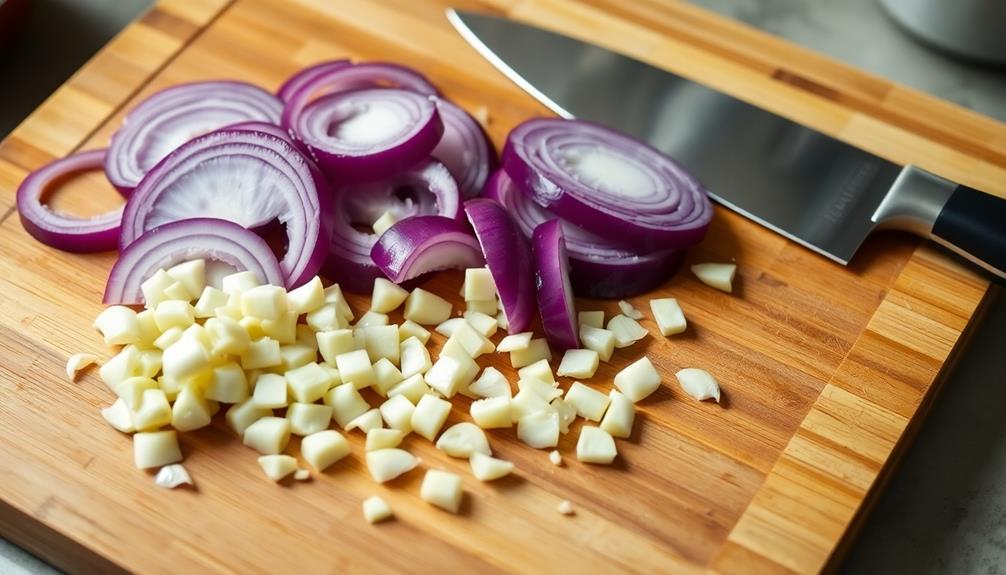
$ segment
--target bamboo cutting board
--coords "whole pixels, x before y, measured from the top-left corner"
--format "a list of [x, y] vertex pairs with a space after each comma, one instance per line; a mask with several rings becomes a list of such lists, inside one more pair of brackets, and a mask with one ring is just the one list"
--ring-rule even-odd
[[[396, 572], [671, 572], [775, 573], [812, 572], [834, 566], [930, 404], [990, 289], [987, 281], [930, 246], [897, 234], [872, 237], [848, 268], [839, 267], [719, 207], [707, 240], [690, 254], [690, 261], [737, 260], [740, 286], [733, 296], [715, 292], [682, 272], [657, 293], [679, 298], [690, 321], [689, 332], [669, 339], [653, 337], [618, 353], [589, 383], [607, 391], [612, 374], [645, 351], [666, 379], [663, 388], [640, 404], [634, 436], [618, 443], [620, 455], [612, 467], [580, 465], [573, 455], [577, 428], [560, 441], [565, 464], [555, 468], [545, 454], [517, 442], [511, 429], [489, 433], [494, 452], [517, 463], [516, 476], [487, 485], [472, 479], [466, 462], [444, 457], [424, 440], [410, 436], [404, 445], [423, 459], [423, 467], [455, 470], [465, 478], [466, 502], [457, 517], [429, 507], [418, 498], [419, 470], [385, 487], [372, 483], [362, 465], [363, 437], [350, 432], [355, 454], [305, 483], [274, 485], [264, 478], [251, 451], [220, 421], [181, 440], [197, 489], [164, 491], [131, 465], [131, 440], [107, 427], [97, 411], [113, 399], [93, 371], [71, 384], [62, 372], [68, 355], [80, 351], [107, 352], [91, 329], [113, 254], [76, 256], [48, 249], [26, 236], [12, 207], [16, 187], [29, 171], [70, 152], [104, 146], [126, 110], [153, 91], [183, 81], [223, 77], [249, 80], [274, 90], [295, 69], [331, 57], [392, 60], [416, 67], [468, 110], [488, 110], [488, 129], [498, 146], [517, 121], [546, 112], [468, 48], [442, 17], [448, 0], [164, 0], [114, 40], [0, 145], [0, 523], [0, 533], [68, 571], [105, 573]], [[456, 0], [453, 5], [501, 13], [587, 38], [753, 102], [897, 162], [908, 162], [992, 193], [1006, 193], [1006, 129], [1002, 124], [833, 62], [693, 7], [668, 1]], [[99, 173], [73, 181], [51, 201], [55, 207], [95, 214], [119, 201]], [[700, 366], [713, 372], [724, 387], [724, 404], [694, 403], [672, 381], [675, 370]], [[398, 518], [372, 527], [361, 518], [360, 501], [373, 493], [387, 498]], [[446, 273], [431, 280], [429, 288], [456, 301], [460, 274]], [[448, 424], [467, 419], [467, 400], [458, 401]], [[574, 502], [575, 516], [561, 516], [554, 508], [563, 498]], [[612, 302], [580, 301], [581, 309], [616, 309]], [[632, 300], [646, 313], [654, 293]]]

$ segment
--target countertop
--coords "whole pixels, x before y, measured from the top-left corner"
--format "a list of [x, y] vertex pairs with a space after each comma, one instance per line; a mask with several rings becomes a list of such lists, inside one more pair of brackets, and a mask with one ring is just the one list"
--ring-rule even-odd
[[[1006, 300], [999, 298], [990, 305], [988, 314], [946, 385], [940, 399], [840, 570], [846, 573], [1006, 573], [1006, 485], [999, 479], [1006, 475], [1006, 359], [1001, 352], [1006, 341]], [[937, 95], [1000, 120], [1006, 120], [1006, 70], [962, 63], [918, 44], [884, 14], [874, 0], [691, 0], [698, 4], [890, 79]], [[34, 0], [32, 19], [17, 45], [0, 59], [0, 74], [12, 79], [16, 89], [0, 91], [0, 139], [112, 36], [150, 4], [150, 0]], [[0, 574], [54, 573], [58, 571], [0, 538]]]

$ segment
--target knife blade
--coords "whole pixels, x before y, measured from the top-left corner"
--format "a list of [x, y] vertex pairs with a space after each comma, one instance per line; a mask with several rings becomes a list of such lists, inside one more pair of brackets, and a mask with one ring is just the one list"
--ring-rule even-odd
[[561, 34], [500, 17], [450, 9], [446, 17], [468, 43], [511, 80], [559, 116], [591, 120], [645, 140], [681, 163], [702, 181], [715, 201], [845, 266], [869, 234], [877, 228], [898, 228], [932, 239], [1002, 279], [1006, 279], [1006, 200], [963, 186], [911, 165], [903, 167], [795, 122], [638, 60]]

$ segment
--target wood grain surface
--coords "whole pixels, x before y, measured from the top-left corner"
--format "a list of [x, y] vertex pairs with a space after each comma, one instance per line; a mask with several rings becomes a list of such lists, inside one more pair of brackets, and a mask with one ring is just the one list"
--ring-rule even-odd
[[[423, 71], [451, 98], [469, 110], [488, 109], [488, 130], [498, 146], [517, 121], [547, 112], [493, 69], [455, 34], [442, 15], [448, 0], [164, 0], [121, 34], [0, 144], [0, 447], [0, 532], [68, 571], [165, 573], [344, 572], [576, 573], [716, 571], [726, 573], [814, 572], [833, 566], [931, 401], [990, 288], [986, 280], [941, 252], [904, 235], [883, 234], [870, 238], [848, 268], [840, 267], [719, 207], [707, 240], [689, 254], [689, 261], [736, 260], [740, 269], [737, 293], [723, 295], [682, 272], [656, 292], [632, 301], [647, 314], [651, 296], [678, 297], [690, 321], [687, 333], [667, 339], [653, 336], [616, 354], [589, 383], [606, 392], [614, 372], [646, 352], [664, 377], [665, 385], [640, 405], [635, 429], [611, 467], [581, 465], [573, 457], [577, 428], [559, 442], [566, 464], [555, 468], [543, 452], [518, 443], [511, 429], [489, 434], [495, 452], [517, 464], [515, 476], [487, 485], [472, 478], [465, 461], [446, 458], [423, 439], [410, 436], [404, 445], [423, 459], [423, 467], [453, 470], [463, 475], [467, 498], [457, 517], [430, 507], [418, 498], [419, 471], [383, 486], [374, 484], [362, 466], [363, 436], [350, 432], [354, 455], [309, 482], [275, 485], [264, 479], [252, 452], [221, 421], [181, 438], [196, 490], [164, 491], [131, 465], [131, 440], [108, 427], [97, 412], [113, 398], [93, 372], [70, 384], [62, 370], [68, 355], [80, 351], [107, 352], [90, 328], [114, 254], [70, 255], [43, 247], [25, 234], [12, 207], [15, 188], [27, 172], [71, 151], [103, 147], [133, 104], [160, 88], [183, 81], [223, 77], [244, 79], [274, 89], [297, 68], [334, 57], [399, 61]], [[687, 5], [666, 1], [466, 0], [449, 4], [500, 13], [593, 40], [775, 111], [897, 162], [908, 162], [1001, 196], [1006, 192], [1006, 131], [1002, 124], [862, 73]], [[66, 185], [49, 203], [75, 213], [96, 213], [121, 201], [98, 173]], [[673, 373], [683, 367], [703, 367], [716, 375], [725, 390], [723, 405], [692, 402], [674, 383]], [[361, 500], [375, 493], [387, 498], [398, 518], [390, 523], [370, 527], [360, 513]], [[444, 272], [427, 287], [456, 301], [460, 274]], [[458, 400], [448, 423], [467, 420], [467, 400]], [[563, 498], [574, 502], [575, 516], [561, 516], [554, 508]], [[579, 308], [615, 310], [614, 302], [580, 301]], [[479, 362], [513, 374], [502, 356]], [[350, 301], [359, 313], [367, 304], [357, 297]]]

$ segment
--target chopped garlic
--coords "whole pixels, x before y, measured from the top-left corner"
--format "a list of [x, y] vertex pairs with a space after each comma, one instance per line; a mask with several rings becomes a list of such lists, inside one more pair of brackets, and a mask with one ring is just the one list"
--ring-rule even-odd
[[423, 395], [411, 415], [411, 427], [414, 432], [432, 442], [446, 421], [452, 406], [450, 402], [431, 395]]
[[497, 309], [497, 304], [495, 299], [491, 300], [474, 300], [466, 302], [466, 313], [480, 313], [488, 315], [496, 313]]
[[246, 428], [243, 435], [243, 443], [248, 446], [265, 455], [281, 453], [288, 444], [290, 437], [290, 422], [286, 419], [272, 416], [268, 416], [257, 420]]
[[117, 354], [111, 358], [103, 365], [99, 368], [99, 375], [103, 381], [110, 390], [115, 391], [118, 384], [131, 377], [138, 375], [140, 369], [139, 360], [140, 352], [135, 346], [127, 345]]
[[495, 317], [478, 311], [466, 311], [463, 318], [477, 331], [485, 337], [491, 337], [498, 331], [498, 324]]
[[576, 448], [577, 459], [582, 462], [600, 464], [610, 464], [617, 455], [617, 451], [614, 440], [609, 433], [598, 427], [585, 426], [581, 428]]
[[599, 365], [599, 355], [597, 351], [586, 349], [569, 349], [565, 353], [557, 371], [558, 376], [562, 376], [585, 379], [593, 377]]
[[[393, 517], [393, 513], [391, 509], [385, 501], [381, 497], [374, 495], [364, 500], [362, 504], [363, 513], [365, 518], [369, 523], [374, 524]], [[377, 224], [375, 222], [375, 232]], [[386, 212], [386, 216], [390, 212]]]
[[628, 398], [635, 403], [648, 396], [661, 386], [661, 377], [652, 364], [648, 357], [644, 356], [619, 372], [614, 378], [614, 385]]
[[574, 515], [574, 510], [573, 506], [571, 502], [567, 500], [561, 500], [557, 506], [557, 510], [560, 514], [567, 515]]
[[134, 450], [134, 462], [137, 468], [144, 469], [159, 467], [169, 464], [178, 462], [182, 460], [182, 454], [177, 439], [177, 433], [173, 430], [137, 433], [133, 436]]
[[501, 340], [496, 349], [497, 352], [509, 352], [521, 350], [526, 350], [530, 344], [533, 334], [532, 332], [523, 332], [521, 333], [508, 335]]
[[[195, 383], [191, 381], [181, 385], [171, 409], [171, 426], [180, 431], [190, 431], [208, 426], [211, 422], [212, 410], [210, 402], [206, 400], [200, 387]], [[271, 415], [271, 411], [267, 411], [264, 415]]]
[[434, 331], [446, 337], [452, 336], [458, 327], [466, 323], [465, 319], [461, 317], [456, 317], [448, 319], [436, 326]]
[[614, 437], [626, 438], [631, 435], [632, 427], [634, 422], [635, 410], [633, 402], [620, 392], [612, 389], [609, 393], [609, 405], [600, 423], [600, 428], [606, 431]]
[[381, 396], [387, 396], [388, 391], [404, 379], [402, 372], [390, 361], [386, 358], [380, 358], [373, 366], [375, 377], [374, 384], [370, 387]]
[[452, 426], [445, 431], [436, 442], [436, 448], [444, 452], [451, 457], [468, 458], [474, 453], [481, 453], [485, 455], [491, 455], [491, 450], [485, 433], [477, 425], [467, 422], [462, 422]]
[[251, 343], [251, 338], [241, 324], [229, 318], [223, 317], [208, 318], [203, 326], [211, 343], [211, 351], [214, 355], [221, 354], [227, 354], [240, 355], [245, 353]]
[[232, 274], [223, 277], [221, 281], [221, 289], [226, 293], [231, 294], [240, 293], [261, 285], [261, 283], [253, 272], [249, 271], [243, 271]]
[[410, 320], [405, 320], [399, 327], [399, 335], [401, 340], [404, 341], [410, 337], [415, 337], [425, 345], [429, 340], [431, 335], [429, 331], [419, 324]]
[[471, 384], [478, 372], [478, 364], [469, 357], [458, 357], [442, 354], [424, 376], [425, 383], [448, 399], [454, 396], [459, 389], [466, 388]]
[[278, 454], [260, 456], [257, 460], [263, 471], [270, 480], [277, 482], [289, 475], [298, 471], [297, 460], [293, 457], [288, 455]]
[[429, 352], [425, 346], [420, 340], [413, 336], [401, 342], [400, 347], [400, 356], [401, 374], [403, 378], [410, 377], [417, 374], [424, 374], [433, 366]]
[[[511, 401], [511, 414], [514, 422], [525, 416], [549, 410], [549, 401], [544, 398], [535, 391], [530, 389], [525, 389], [518, 392]], [[536, 380], [527, 380], [531, 382]]]
[[363, 328], [365, 347], [371, 362], [375, 362], [382, 358], [386, 358], [393, 363], [397, 365], [399, 363], [400, 345], [398, 326], [394, 324], [389, 325], [371, 325]]
[[584, 311], [578, 312], [578, 326], [582, 327], [584, 326], [588, 326], [596, 328], [604, 328], [604, 313], [601, 309], [596, 311]]
[[227, 305], [229, 298], [228, 294], [212, 286], [206, 286], [199, 297], [194, 307], [194, 314], [196, 318], [209, 318], [216, 315], [216, 309]]
[[194, 308], [186, 301], [174, 300], [167, 300], [158, 304], [154, 310], [154, 320], [157, 328], [163, 332], [172, 327], [177, 327], [185, 329], [192, 325], [195, 320]]
[[644, 315], [630, 303], [624, 300], [619, 300], [618, 305], [623, 314], [628, 317], [635, 320], [640, 320], [644, 318]]
[[237, 363], [227, 362], [212, 369], [210, 384], [205, 389], [204, 396], [209, 399], [226, 403], [239, 403], [245, 401], [249, 396], [249, 389], [247, 379], [244, 371]]
[[432, 390], [425, 382], [422, 375], [417, 374], [405, 379], [401, 382], [390, 389], [387, 394], [389, 398], [399, 395], [403, 395], [413, 404], [417, 403], [424, 394], [432, 393]]
[[511, 473], [515, 467], [512, 462], [499, 459], [480, 453], [473, 453], [469, 461], [474, 476], [481, 481], [491, 481], [505, 476]]
[[333, 409], [332, 418], [339, 426], [344, 428], [354, 419], [368, 411], [371, 407], [352, 383], [345, 383], [328, 390], [324, 395], [324, 403]]
[[732, 293], [732, 285], [736, 272], [736, 264], [728, 263], [700, 263], [692, 266], [691, 270], [701, 282], [724, 292]]
[[140, 407], [133, 412], [133, 423], [138, 431], [154, 431], [159, 428], [170, 424], [172, 420], [172, 409], [163, 390], [159, 389], [147, 389], [143, 392]]
[[397, 429], [375, 428], [367, 432], [365, 446], [366, 451], [371, 451], [397, 447], [403, 440], [405, 433]]
[[268, 373], [264, 373], [258, 377], [252, 397], [251, 401], [257, 408], [272, 409], [283, 408], [289, 404], [288, 389], [286, 378], [281, 375]]
[[368, 354], [366, 350], [360, 349], [335, 356], [336, 366], [340, 374], [342, 381], [353, 383], [357, 389], [368, 387], [374, 383], [375, 379], [375, 375]]
[[490, 271], [485, 267], [480, 268], [472, 268], [466, 269], [464, 284], [464, 297], [465, 301], [493, 301], [495, 307], [495, 301], [497, 294], [496, 287]]
[[345, 297], [341, 290], [340, 284], [333, 284], [325, 289], [325, 300], [326, 304], [334, 304], [338, 312], [339, 316], [348, 322], [354, 318], [354, 314]]
[[506, 396], [497, 396], [471, 402], [470, 413], [474, 422], [483, 429], [498, 428], [507, 428], [512, 427], [511, 399]]
[[182, 464], [170, 464], [161, 468], [156, 475], [155, 480], [155, 485], [165, 488], [171, 489], [184, 484], [193, 485], [191, 477]]
[[486, 398], [504, 396], [508, 398], [512, 397], [512, 391], [509, 383], [502, 373], [492, 366], [488, 366], [483, 371], [480, 377], [469, 386], [469, 391], [476, 396]]
[[559, 430], [559, 415], [552, 411], [542, 411], [519, 417], [517, 429], [517, 438], [533, 448], [553, 448], [558, 444]]
[[149, 378], [143, 377], [130, 377], [117, 385], [115, 389], [118, 396], [123, 399], [128, 407], [132, 410], [138, 410], [142, 402], [144, 392], [148, 390], [154, 390], [159, 388], [157, 382]]
[[500, 329], [507, 330], [509, 329], [509, 325], [504, 311], [500, 310], [496, 315], [496, 320], [498, 325]]
[[265, 368], [280, 365], [282, 358], [280, 352], [280, 346], [279, 342], [268, 337], [262, 337], [262, 338], [252, 341], [244, 352], [240, 354], [241, 362], [242, 367], [246, 370]]
[[281, 361], [280, 365], [283, 370], [291, 370], [315, 362], [317, 358], [317, 350], [312, 346], [295, 343], [296, 344], [282, 345], [280, 348]]
[[588, 420], [597, 421], [601, 420], [610, 402], [610, 397], [579, 382], [574, 382], [567, 392], [564, 399], [566, 403], [573, 407], [578, 415]]
[[100, 313], [93, 323], [93, 327], [101, 333], [107, 345], [124, 345], [136, 343], [141, 340], [141, 332], [136, 312], [127, 307], [118, 305], [108, 307]]
[[141, 290], [146, 308], [153, 308], [159, 303], [167, 299], [164, 294], [164, 290], [177, 283], [165, 270], [158, 270], [154, 275], [141, 283]]
[[329, 331], [320, 331], [316, 333], [316, 339], [318, 350], [321, 354], [325, 362], [333, 366], [336, 362], [336, 357], [342, 354], [351, 352], [356, 350], [355, 342], [353, 336], [353, 331], [349, 329], [338, 329]]
[[291, 396], [295, 401], [309, 403], [316, 401], [324, 396], [329, 387], [330, 378], [327, 372], [314, 362], [284, 372]]
[[562, 463], [562, 456], [558, 450], [554, 450], [549, 453], [549, 461], [554, 465], [559, 467]]
[[371, 301], [371, 311], [378, 313], [385, 314], [396, 309], [405, 301], [409, 294], [408, 291], [384, 278], [377, 278], [374, 283]]
[[132, 415], [130, 409], [122, 398], [118, 398], [112, 405], [101, 410], [101, 415], [112, 427], [121, 432], [126, 433], [133, 433], [135, 430], [132, 420]]
[[326, 304], [306, 314], [306, 322], [309, 327], [317, 332], [338, 330], [348, 328], [348, 323], [345, 317], [339, 310], [338, 306], [333, 303], [326, 303]]
[[261, 285], [241, 293], [241, 311], [244, 316], [251, 316], [263, 320], [276, 320], [286, 314], [288, 309], [287, 293], [282, 287], [271, 285]]
[[306, 480], [310, 478], [310, 471], [306, 469], [298, 469], [294, 472], [293, 476], [295, 480], [302, 481]]
[[399, 219], [392, 211], [385, 211], [371, 226], [373, 231], [376, 236], [380, 236], [396, 223]]
[[607, 324], [607, 329], [613, 333], [615, 338], [615, 347], [620, 348], [628, 347], [646, 336], [648, 332], [633, 319], [621, 314], [613, 317]]
[[462, 319], [460, 324], [454, 328], [454, 331], [445, 344], [445, 348], [450, 345], [452, 341], [456, 343], [470, 357], [474, 359], [486, 353], [492, 353], [495, 349], [495, 345], [466, 321]]
[[450, 317], [452, 309], [450, 302], [436, 295], [421, 288], [415, 288], [406, 300], [404, 315], [405, 319], [424, 325], [435, 325], [441, 323]]
[[560, 433], [564, 434], [568, 433], [570, 424], [576, 419], [577, 415], [575, 408], [562, 398], [556, 398], [549, 404], [549, 408], [557, 414], [559, 418], [559, 425]]
[[379, 407], [382, 417], [389, 427], [401, 430], [406, 433], [412, 432], [411, 421], [415, 407], [408, 398], [403, 395], [392, 396]]
[[684, 315], [676, 299], [672, 298], [650, 299], [650, 305], [652, 313], [662, 335], [666, 336], [681, 333], [686, 329], [687, 323]]
[[[239, 435], [243, 435], [248, 426], [261, 418], [273, 415], [272, 410], [258, 406], [252, 398], [242, 403], [232, 406], [226, 413], [225, 419], [229, 426]], [[176, 400], [175, 406], [177, 409], [178, 401]]]
[[702, 401], [708, 399], [714, 399], [718, 404], [721, 396], [720, 388], [715, 378], [705, 370], [694, 368], [686, 368], [677, 372], [676, 376], [682, 388], [690, 395], [697, 400]]
[[71, 382], [76, 380], [77, 373], [90, 365], [94, 364], [98, 361], [98, 357], [96, 355], [88, 353], [79, 353], [71, 356], [68, 360], [66, 366], [66, 373], [68, 378]]
[[367, 452], [365, 459], [368, 470], [373, 479], [379, 483], [385, 483], [415, 468], [419, 463], [418, 459], [408, 452], [397, 448], [385, 448]]
[[309, 281], [287, 293], [287, 300], [289, 308], [295, 315], [303, 315], [314, 311], [325, 305], [325, 297], [323, 285], [319, 277], [316, 276]]
[[331, 406], [308, 403], [292, 403], [286, 413], [286, 418], [290, 423], [291, 434], [305, 436], [327, 429], [331, 423], [333, 410]]
[[562, 389], [558, 387], [557, 383], [543, 381], [539, 379], [530, 378], [526, 379], [522, 379], [518, 381], [518, 387], [519, 391], [527, 391], [535, 394], [542, 398], [546, 403], [557, 397], [562, 396]]
[[378, 408], [373, 408], [358, 416], [349, 422], [344, 428], [347, 432], [355, 429], [359, 429], [366, 434], [372, 430], [382, 428], [383, 424], [383, 419]]
[[166, 349], [181, 339], [184, 329], [177, 327], [165, 331], [152, 342], [155, 347], [162, 350]]
[[550, 366], [548, 360], [542, 359], [518, 370], [519, 379], [536, 379], [544, 382], [555, 383], [555, 379]]
[[510, 352], [511, 367], [520, 368], [527, 366], [544, 359], [550, 361], [552, 356], [546, 340], [543, 338], [537, 338], [530, 341], [527, 348]]
[[185, 288], [190, 300], [199, 297], [206, 285], [205, 274], [205, 261], [202, 259], [195, 259], [180, 263], [166, 270], [166, 273], [176, 282], [180, 284]]
[[421, 486], [420, 496], [425, 501], [450, 512], [457, 513], [460, 507], [463, 495], [462, 482], [460, 476], [444, 471], [431, 469], [427, 471]]
[[301, 443], [301, 455], [315, 470], [322, 471], [336, 462], [345, 457], [351, 452], [350, 444], [338, 431], [327, 429], [310, 434], [304, 437]]

